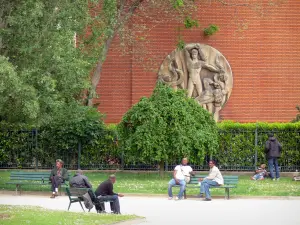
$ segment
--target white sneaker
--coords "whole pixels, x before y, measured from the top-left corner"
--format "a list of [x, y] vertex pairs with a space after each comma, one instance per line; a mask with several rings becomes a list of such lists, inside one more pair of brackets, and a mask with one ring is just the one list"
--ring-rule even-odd
[[281, 180], [279, 179], [281, 178], [276, 178], [277, 181]]
[[168, 197], [168, 200], [172, 200], [174, 198], [172, 197]]
[[180, 200], [176, 195], [175, 200], [177, 200], [175, 201]]

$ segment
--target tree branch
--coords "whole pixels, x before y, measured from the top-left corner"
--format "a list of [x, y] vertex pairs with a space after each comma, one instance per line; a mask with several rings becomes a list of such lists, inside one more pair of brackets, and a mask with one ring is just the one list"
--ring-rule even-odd
[[218, 0], [216, 1], [226, 6], [244, 6], [245, 7], [246, 6], [247, 7], [251, 5], [248, 3], [229, 3], [224, 0]]

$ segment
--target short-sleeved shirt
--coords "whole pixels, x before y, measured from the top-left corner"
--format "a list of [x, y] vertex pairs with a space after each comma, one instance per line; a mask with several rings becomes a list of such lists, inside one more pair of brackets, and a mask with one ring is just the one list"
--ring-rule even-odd
[[180, 180], [184, 180], [185, 176], [190, 176], [190, 172], [192, 172], [193, 171], [191, 167], [187, 165], [183, 166], [185, 165], [177, 165], [174, 170], [177, 171], [175, 178]]

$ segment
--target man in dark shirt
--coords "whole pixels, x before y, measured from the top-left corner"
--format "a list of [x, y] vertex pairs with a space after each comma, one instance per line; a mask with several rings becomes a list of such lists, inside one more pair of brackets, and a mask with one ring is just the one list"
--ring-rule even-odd
[[50, 198], [55, 198], [58, 194], [58, 187], [67, 180], [68, 180], [68, 173], [67, 169], [63, 168], [63, 166], [64, 162], [60, 159], [57, 159], [56, 162], [56, 167], [52, 169], [50, 175], [49, 180], [51, 181], [52, 189], [52, 194]]
[[83, 171], [79, 169], [78, 169], [76, 174], [71, 178], [70, 182], [70, 186], [76, 188], [92, 188], [92, 186], [88, 180], [88, 178], [87, 177], [83, 175]]
[[120, 214], [120, 210], [119, 197], [123, 197], [125, 195], [118, 193], [114, 193], [113, 190], [113, 185], [116, 181], [116, 179], [115, 175], [110, 175], [108, 180], [105, 181], [101, 183], [95, 192], [95, 194], [100, 201], [113, 201], [110, 203], [111, 207], [111, 211], [116, 214]]

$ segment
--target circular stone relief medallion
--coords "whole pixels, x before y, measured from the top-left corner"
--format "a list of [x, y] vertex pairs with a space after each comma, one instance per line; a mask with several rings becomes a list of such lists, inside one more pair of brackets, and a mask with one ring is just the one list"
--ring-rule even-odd
[[194, 43], [186, 44], [183, 50], [176, 49], [166, 57], [161, 66], [158, 73], [158, 80], [166, 84], [171, 86], [175, 89], [186, 89], [188, 97], [194, 98], [203, 108], [209, 111], [213, 115], [215, 120], [218, 121], [219, 117], [219, 112], [224, 106], [231, 94], [233, 86], [233, 75], [229, 64], [225, 57], [217, 50], [209, 45]]

